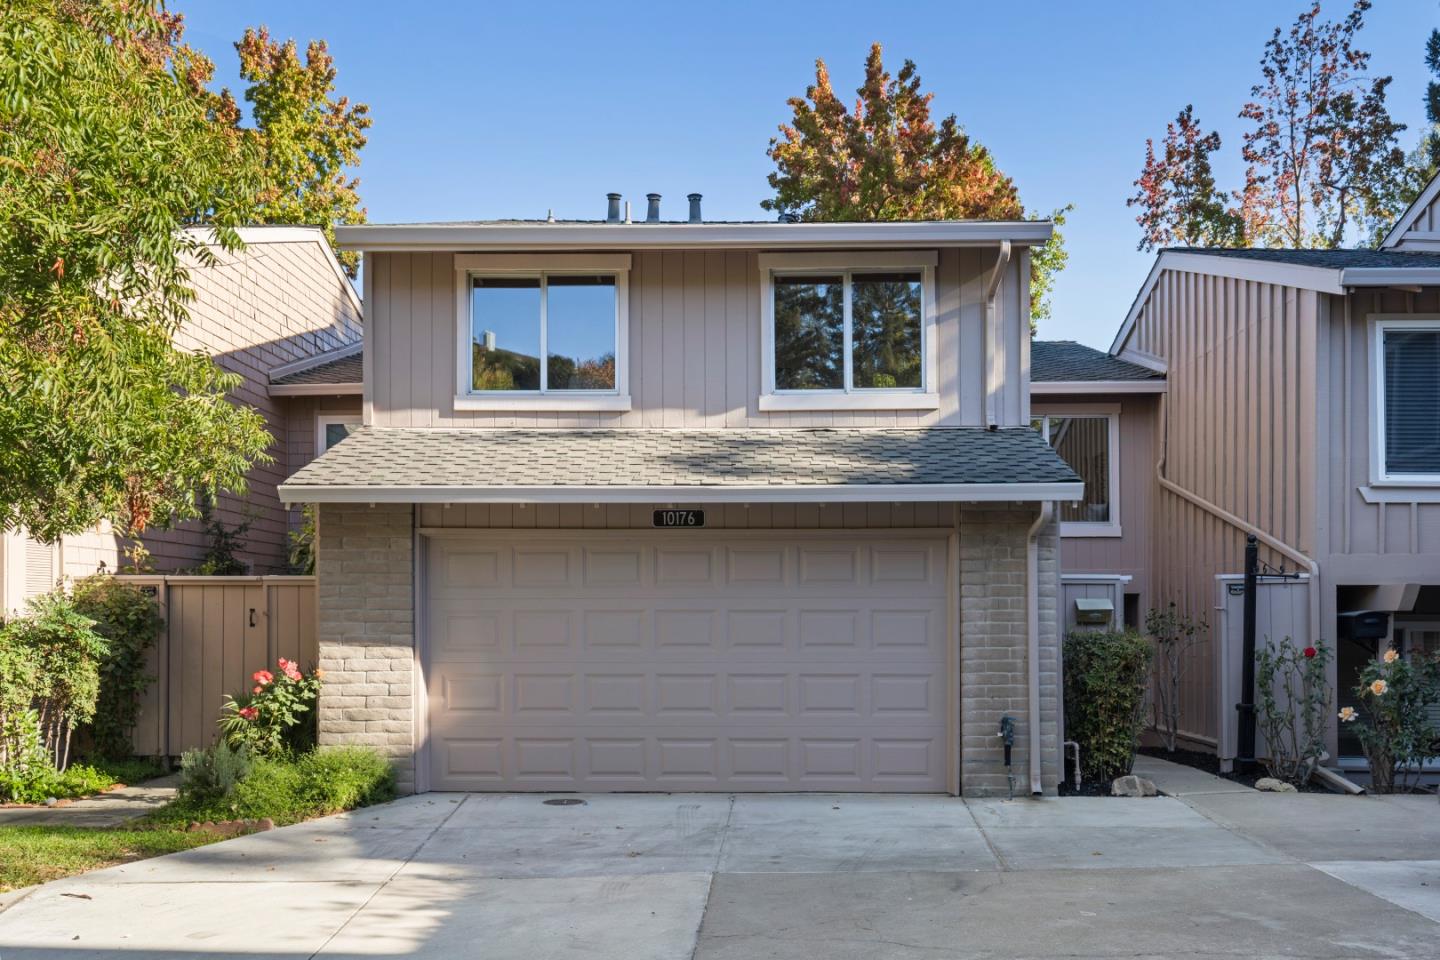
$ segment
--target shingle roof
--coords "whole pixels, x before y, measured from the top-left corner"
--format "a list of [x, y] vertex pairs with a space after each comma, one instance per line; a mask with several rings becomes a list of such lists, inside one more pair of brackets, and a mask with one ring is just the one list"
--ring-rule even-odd
[[1116, 358], [1105, 352], [1071, 341], [1035, 341], [1031, 343], [1031, 382], [1061, 381], [1065, 382], [1084, 381], [1089, 382], [1163, 380], [1164, 375], [1153, 370]]
[[1314, 249], [1270, 249], [1248, 248], [1233, 249], [1178, 247], [1166, 248], [1163, 252], [1234, 258], [1330, 269], [1361, 268], [1420, 268], [1429, 269], [1440, 268], [1440, 253], [1404, 252], [1395, 250], [1353, 249], [1320, 250]]
[[339, 488], [425, 488], [436, 492], [515, 487], [753, 487], [962, 484], [1079, 484], [1079, 478], [1034, 430], [1019, 427], [993, 431], [971, 428], [718, 429], [708, 430], [609, 429], [418, 429], [362, 427], [292, 476], [282, 489], [305, 488], [306, 493]]
[[318, 364], [314, 366], [279, 377], [271, 377], [271, 384], [278, 385], [315, 384], [325, 385], [334, 384], [354, 384], [363, 382], [363, 354], [358, 352]]

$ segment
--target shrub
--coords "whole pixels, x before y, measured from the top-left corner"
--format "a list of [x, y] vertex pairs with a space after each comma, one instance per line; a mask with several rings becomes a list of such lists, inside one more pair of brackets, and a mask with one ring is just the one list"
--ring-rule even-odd
[[1080, 744], [1083, 777], [1103, 782], [1129, 773], [1143, 725], [1143, 714], [1153, 646], [1136, 632], [1078, 632], [1069, 635], [1064, 644], [1064, 697], [1066, 736]]
[[228, 796], [217, 799], [214, 794], [204, 795], [187, 788], [183, 780], [177, 800], [151, 816], [152, 820], [165, 823], [268, 818], [281, 825], [394, 799], [394, 773], [388, 761], [374, 750], [362, 747], [325, 748], [306, 754], [256, 758], [252, 768], [234, 786]]
[[108, 641], [108, 650], [100, 666], [100, 691], [92, 724], [96, 751], [99, 756], [117, 759], [132, 754], [131, 736], [138, 718], [141, 697], [154, 678], [146, 670], [148, 654], [164, 624], [158, 602], [152, 594], [139, 587], [105, 575], [97, 575], [78, 580], [74, 585], [72, 594], [76, 611], [95, 621], [95, 630]]
[[199, 563], [193, 570], [195, 575], [217, 576], [242, 575], [248, 572], [248, 565], [239, 555], [246, 549], [245, 537], [253, 522], [253, 517], [248, 517], [234, 527], [230, 527], [214, 515], [214, 503], [207, 498], [200, 506], [199, 518], [206, 539], [205, 550]]
[[207, 749], [192, 749], [185, 752], [181, 759], [181, 778], [179, 792], [199, 803], [213, 803], [223, 801], [230, 797], [239, 783], [249, 774], [253, 765], [249, 750], [245, 747], [233, 748], [222, 741]]
[[279, 658], [277, 675], [265, 670], [257, 671], [252, 677], [255, 685], [250, 693], [226, 697], [219, 723], [226, 741], [233, 746], [243, 746], [260, 756], [273, 756], [285, 752], [298, 752], [310, 749], [315, 743], [315, 706], [323, 674], [318, 669], [305, 676], [293, 661]]
[[0, 630], [0, 667], [7, 676], [1, 684], [0, 714], [6, 715], [1, 721], [9, 725], [13, 714], [33, 709], [36, 714], [43, 744], [55, 768], [62, 771], [68, 763], [71, 738], [74, 728], [94, 717], [100, 686], [100, 667], [108, 651], [108, 641], [94, 630], [94, 621], [78, 612], [72, 600], [59, 591], [31, 600], [28, 615], [7, 622]]
[[1359, 712], [1347, 706], [1339, 714], [1341, 722], [1355, 725], [1370, 768], [1373, 791], [1383, 793], [1410, 790], [1418, 778], [1424, 761], [1440, 755], [1440, 733], [1430, 722], [1429, 709], [1440, 701], [1440, 658], [1404, 658], [1392, 647], [1383, 657], [1364, 666], [1355, 692], [1361, 704]]
[[303, 507], [301, 525], [298, 530], [289, 531], [289, 549], [288, 560], [292, 572], [301, 575], [314, 575], [316, 570], [316, 550], [318, 526], [316, 504], [308, 504]]
[[1268, 746], [1268, 756], [1264, 762], [1270, 776], [1293, 783], [1302, 783], [1308, 780], [1325, 755], [1326, 728], [1331, 699], [1327, 671], [1331, 650], [1318, 640], [1314, 646], [1297, 648], [1287, 636], [1277, 644], [1261, 646], [1256, 652], [1256, 723]]
[[1196, 621], [1179, 612], [1175, 603], [1171, 601], [1165, 611], [1151, 609], [1146, 615], [1146, 631], [1154, 643], [1156, 667], [1154, 680], [1153, 723], [1166, 749], [1172, 752], [1176, 750], [1180, 719], [1180, 692], [1181, 682], [1189, 664], [1189, 651], [1201, 641], [1201, 634], [1208, 626], [1203, 619]]

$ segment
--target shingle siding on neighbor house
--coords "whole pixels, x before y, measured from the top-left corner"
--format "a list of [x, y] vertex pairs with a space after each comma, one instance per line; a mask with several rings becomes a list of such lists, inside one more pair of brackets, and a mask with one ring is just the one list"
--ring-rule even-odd
[[350, 744], [372, 746], [393, 759], [401, 792], [412, 792], [415, 787], [414, 755], [415, 697], [414, 509], [409, 505], [325, 505], [320, 507], [318, 566], [319, 666], [325, 673], [323, 692], [318, 709], [318, 729], [320, 745]]
[[[760, 273], [757, 253], [740, 251], [635, 251], [629, 278], [629, 353], [633, 410], [624, 413], [480, 412], [455, 410], [457, 321], [455, 255], [440, 253], [367, 253], [371, 304], [366, 307], [372, 349], [370, 394], [376, 426], [467, 427], [607, 427], [978, 426], [984, 423], [981, 370], [984, 347], [984, 278], [995, 262], [994, 249], [941, 249], [936, 274], [939, 409], [934, 411], [760, 412]], [[1028, 293], [1021, 278], [1028, 276], [1028, 253], [1017, 251], [1006, 269], [998, 294], [996, 411], [1000, 424], [1019, 425], [1028, 419]]]

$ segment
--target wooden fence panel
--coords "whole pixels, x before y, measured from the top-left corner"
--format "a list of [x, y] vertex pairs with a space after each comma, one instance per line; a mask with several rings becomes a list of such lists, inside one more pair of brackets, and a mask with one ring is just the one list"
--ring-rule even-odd
[[226, 695], [242, 693], [253, 685], [252, 674], [259, 669], [275, 670], [278, 657], [296, 660], [307, 670], [318, 661], [315, 578], [311, 577], [261, 577], [129, 576], [121, 578], [155, 591], [167, 623], [151, 655], [153, 682], [144, 695], [133, 741], [137, 754], [177, 756], [188, 749], [211, 745], [219, 732], [216, 723]]

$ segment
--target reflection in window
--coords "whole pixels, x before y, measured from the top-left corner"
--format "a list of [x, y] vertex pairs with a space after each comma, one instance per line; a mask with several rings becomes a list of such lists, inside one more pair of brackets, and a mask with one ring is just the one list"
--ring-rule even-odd
[[918, 388], [921, 384], [921, 275], [916, 273], [856, 274], [852, 281], [852, 383], [855, 388]]
[[1031, 425], [1045, 436], [1061, 458], [1079, 475], [1084, 484], [1084, 500], [1077, 502], [1064, 502], [1059, 505], [1059, 518], [1062, 522], [1109, 524], [1112, 520], [1112, 506], [1110, 502], [1110, 418], [1106, 416], [1052, 416], [1033, 419]]
[[[471, 327], [472, 391], [612, 391], [616, 389], [617, 313], [617, 282], [615, 276], [541, 276], [535, 277], [472, 277]], [[541, 365], [542, 342], [546, 360]]]
[[844, 385], [843, 348], [844, 333], [843, 278], [839, 276], [822, 277], [775, 277], [775, 365], [776, 387], [783, 390], [842, 389]]
[[347, 437], [361, 425], [357, 422], [353, 423], [347, 422], [332, 422], [323, 423], [323, 446], [321, 452], [329, 449]]
[[551, 276], [546, 279], [547, 312], [547, 390], [611, 390], [615, 388], [616, 324], [615, 278], [608, 276]]

